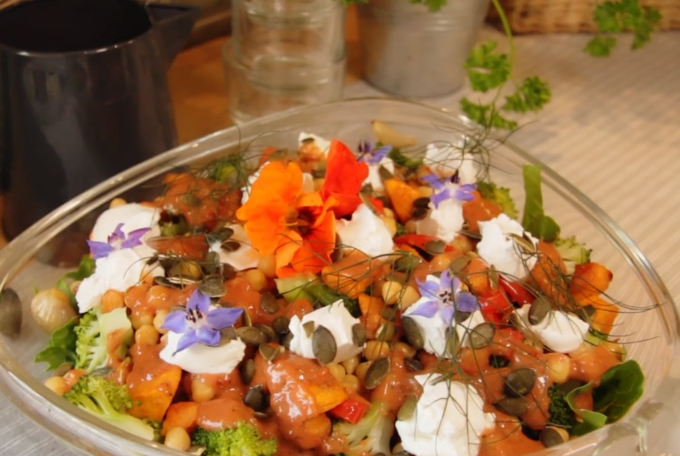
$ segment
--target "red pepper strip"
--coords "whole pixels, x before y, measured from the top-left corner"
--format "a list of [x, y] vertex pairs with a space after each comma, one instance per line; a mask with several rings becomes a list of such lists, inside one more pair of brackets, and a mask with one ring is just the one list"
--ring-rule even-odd
[[525, 288], [518, 282], [509, 280], [502, 275], [500, 275], [499, 280], [499, 284], [507, 294], [510, 300], [515, 303], [519, 305], [530, 304], [535, 300], [535, 296]]
[[328, 413], [335, 417], [346, 421], [353, 424], [357, 424], [364, 416], [370, 407], [370, 403], [361, 396], [354, 394], [340, 404], [329, 411]]
[[[422, 250], [426, 250], [426, 243], [433, 241], [438, 241], [442, 242], [442, 239], [435, 236], [426, 235], [418, 234], [407, 234], [394, 238], [395, 245], [405, 244]], [[455, 249], [449, 244], [445, 244], [444, 252], [450, 252]]]
[[508, 315], [515, 309], [508, 298], [505, 292], [502, 288], [498, 288], [482, 296], [478, 296], [481, 307], [481, 311], [486, 321], [496, 323], [506, 322]]

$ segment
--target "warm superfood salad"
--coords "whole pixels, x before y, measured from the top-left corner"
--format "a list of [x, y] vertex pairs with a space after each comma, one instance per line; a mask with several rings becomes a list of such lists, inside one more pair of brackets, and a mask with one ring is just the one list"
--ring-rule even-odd
[[488, 157], [470, 141], [429, 143], [417, 155], [406, 153], [416, 141], [374, 121], [375, 143], [359, 137], [354, 145], [301, 132], [297, 150], [270, 148], [227, 155], [196, 169], [168, 174], [156, 200], [137, 203], [116, 199], [98, 218], [89, 239], [90, 255], [52, 288], [37, 291], [31, 305], [35, 320], [52, 335], [48, 346], [35, 359], [56, 372], [45, 384], [69, 402], [129, 432], [176, 449], [206, 456], [322, 455], [391, 456], [520, 455], [560, 444], [620, 419], [642, 394], [644, 376], [612, 331], [623, 304], [605, 294], [613, 276], [606, 266], [590, 260], [590, 251], [574, 237], [561, 234], [558, 224], [543, 211], [540, 166], [523, 167], [525, 198], [521, 218], [509, 191], [490, 180]]

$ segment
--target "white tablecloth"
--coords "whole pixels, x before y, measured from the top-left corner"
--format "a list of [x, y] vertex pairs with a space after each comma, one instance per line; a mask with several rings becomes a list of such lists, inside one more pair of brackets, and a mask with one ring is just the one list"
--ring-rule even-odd
[[[608, 59], [595, 59], [580, 52], [589, 37], [584, 35], [536, 35], [517, 38], [517, 77], [539, 75], [551, 83], [553, 100], [539, 115], [526, 117], [527, 123], [511, 140], [538, 157], [589, 196], [628, 232], [655, 266], [676, 300], [680, 301], [680, 156], [680, 32], [665, 32], [656, 34], [650, 46], [633, 53], [622, 46]], [[0, 406], [0, 456], [26, 455], [73, 456], [72, 452], [27, 419], [2, 396]], [[362, 82], [347, 86], [345, 97], [380, 96], [380, 92]], [[465, 89], [448, 97], [424, 101], [454, 110]], [[486, 29], [482, 37], [500, 37], [496, 31]]]

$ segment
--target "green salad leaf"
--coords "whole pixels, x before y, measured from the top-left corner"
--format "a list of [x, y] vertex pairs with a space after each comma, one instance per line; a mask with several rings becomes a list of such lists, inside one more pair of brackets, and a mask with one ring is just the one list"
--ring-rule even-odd
[[77, 311], [77, 304], [75, 296], [70, 287], [70, 281], [82, 280], [93, 274], [95, 270], [95, 260], [86, 254], [80, 260], [77, 270], [68, 273], [56, 282], [56, 288], [63, 292], [68, 297], [71, 304]]
[[74, 329], [76, 325], [76, 319], [74, 318], [58, 329], [53, 332], [46, 348], [39, 352], [33, 360], [37, 363], [48, 363], [47, 371], [56, 369], [65, 363], [71, 364], [75, 363], [76, 355], [75, 351], [77, 339]]
[[485, 93], [494, 88], [500, 87], [508, 80], [510, 73], [510, 63], [507, 56], [496, 51], [497, 43], [493, 41], [488, 41], [477, 46], [472, 50], [466, 61], [465, 66], [470, 83], [473, 90]]
[[[416, 159], [409, 157], [396, 148], [392, 148], [388, 154], [388, 158], [389, 158], [393, 161], [395, 165], [410, 168], [416, 168], [422, 164], [423, 160], [422, 158]], [[376, 148], [379, 147], [377, 144]]]
[[[638, 363], [633, 360], [629, 360], [613, 367], [606, 371], [602, 377], [599, 386], [594, 388], [592, 382], [575, 389], [566, 395], [566, 402], [570, 407], [583, 421], [573, 428], [572, 435], [582, 435], [617, 421], [624, 416], [636, 401], [642, 396], [644, 384], [644, 375]], [[574, 402], [575, 396], [588, 392], [592, 388], [593, 398], [593, 411], [576, 408]]]
[[522, 227], [538, 238], [550, 242], [554, 241], [559, 235], [560, 231], [559, 225], [550, 217], [544, 213], [541, 185], [541, 171], [542, 167], [539, 165], [525, 165], [523, 168], [523, 173], [525, 193], [525, 203], [522, 221]]
[[484, 199], [495, 202], [500, 206], [501, 210], [511, 218], [516, 219], [518, 216], [518, 212], [514, 202], [510, 194], [510, 189], [503, 187], [498, 187], [495, 183], [481, 181], [477, 183], [477, 189]]

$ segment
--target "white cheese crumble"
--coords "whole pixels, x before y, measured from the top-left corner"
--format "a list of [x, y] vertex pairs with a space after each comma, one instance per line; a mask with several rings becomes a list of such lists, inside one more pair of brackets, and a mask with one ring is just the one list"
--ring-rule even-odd
[[[415, 222], [415, 228], [417, 234], [429, 235], [438, 237], [448, 242], [452, 241], [462, 227], [464, 222], [463, 211], [463, 202], [455, 198], [448, 198], [440, 203], [436, 208], [432, 202], [429, 203], [430, 210], [429, 214], [424, 218]], [[451, 183], [445, 184], [450, 190], [453, 195], [460, 185]]]
[[[479, 221], [480, 233], [482, 238], [477, 247], [477, 252], [488, 264], [493, 265], [497, 271], [505, 273], [515, 278], [520, 279], [524, 278], [536, 263], [538, 257], [534, 254], [524, 254], [508, 234], [514, 234], [521, 237], [525, 232], [521, 224], [503, 213], [488, 221]], [[538, 240], [527, 232], [535, 247], [538, 243]]]
[[245, 351], [246, 345], [239, 339], [230, 340], [229, 342], [214, 347], [197, 343], [179, 352], [175, 353], [182, 334], [169, 331], [167, 334], [167, 343], [160, 353], [160, 358], [167, 363], [175, 365], [188, 372], [196, 374], [229, 374], [236, 368], [245, 355]]
[[332, 363], [338, 363], [349, 359], [361, 353], [364, 348], [354, 345], [352, 335], [352, 327], [356, 324], [360, 323], [358, 319], [353, 317], [345, 307], [341, 299], [328, 306], [323, 307], [300, 318], [294, 315], [290, 320], [289, 328], [293, 336], [290, 345], [290, 350], [295, 353], [306, 358], [315, 359], [312, 346], [312, 336], [307, 335], [303, 325], [309, 322], [314, 322], [316, 326], [323, 326], [330, 331], [336, 341], [337, 351]]
[[539, 324], [533, 325], [529, 322], [528, 315], [531, 305], [526, 304], [514, 312], [520, 319], [525, 328], [537, 337], [547, 347], [554, 352], [563, 353], [568, 353], [573, 351], [580, 347], [584, 340], [590, 325], [573, 314], [563, 312], [558, 310], [554, 310], [547, 315]]
[[129, 287], [136, 285], [146, 274], [158, 275], [163, 273], [162, 268], [157, 265], [152, 271], [145, 262], [154, 255], [155, 251], [146, 245], [144, 241], [149, 238], [161, 234], [158, 225], [159, 216], [158, 211], [154, 208], [138, 204], [127, 204], [108, 209], [99, 216], [92, 231], [90, 240], [100, 242], [106, 242], [119, 223], [123, 223], [122, 230], [125, 235], [132, 231], [143, 228], [153, 228], [141, 238], [142, 244], [136, 247], [113, 251], [105, 257], [95, 260], [95, 271], [92, 275], [81, 282], [76, 293], [76, 299], [80, 313], [84, 313], [99, 305], [102, 297], [109, 289], [125, 292]]
[[317, 135], [304, 132], [299, 133], [298, 142], [301, 147], [305, 140], [312, 139], [322, 152], [324, 156], [327, 156], [330, 149], [331, 142]]
[[395, 172], [394, 161], [385, 155], [379, 163], [373, 164], [368, 164], [367, 162], [369, 173], [363, 185], [370, 184], [373, 191], [377, 193], [383, 193], [385, 189], [384, 188], [384, 184], [379, 172], [381, 166], [393, 174]]
[[250, 195], [250, 191], [253, 185], [260, 175], [263, 167], [264, 167], [271, 162], [267, 161], [260, 166], [256, 171], [249, 175], [247, 181], [247, 185], [241, 188], [242, 193], [241, 200], [241, 205], [245, 205], [249, 199]]
[[424, 164], [428, 165], [435, 173], [442, 177], [452, 176], [458, 170], [459, 184], [471, 184], [477, 182], [477, 176], [479, 172], [479, 165], [470, 153], [463, 153], [464, 141], [460, 141], [457, 145], [431, 143], [427, 145], [424, 160]]
[[221, 242], [215, 242], [210, 245], [210, 251], [218, 254], [221, 263], [228, 263], [236, 269], [240, 271], [257, 267], [261, 256], [258, 250], [252, 247], [243, 226], [238, 224], [235, 224], [226, 226], [234, 231], [229, 240], [238, 242], [241, 246], [233, 251], [229, 252], [221, 248]]
[[308, 173], [303, 173], [303, 180], [301, 193], [305, 194], [314, 192], [315, 188], [314, 178], [312, 174]]
[[478, 454], [482, 435], [492, 430], [495, 425], [494, 414], [483, 412], [484, 402], [479, 394], [472, 386], [456, 381], [445, 381], [435, 382], [436, 376], [425, 374], [414, 377], [424, 388], [412, 415], [407, 420], [397, 420], [395, 426], [405, 450], [418, 456], [472, 456]]
[[394, 245], [392, 237], [382, 220], [376, 215], [364, 204], [360, 204], [352, 215], [351, 220], [340, 219], [336, 221], [336, 231], [340, 238], [342, 245], [347, 248], [354, 248], [363, 252], [372, 257], [375, 257], [391, 253]]

